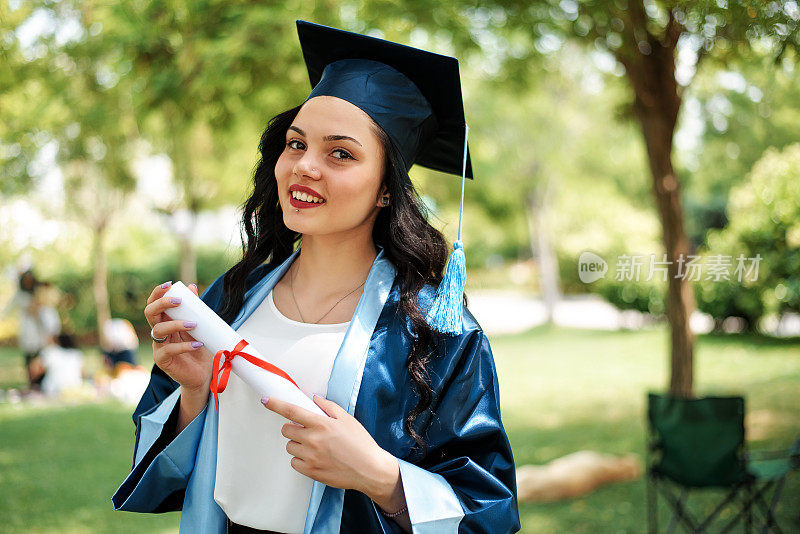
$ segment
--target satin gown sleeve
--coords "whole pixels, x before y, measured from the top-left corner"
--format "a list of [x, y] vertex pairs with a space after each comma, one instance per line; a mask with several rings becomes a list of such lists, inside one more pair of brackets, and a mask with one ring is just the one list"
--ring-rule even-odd
[[[429, 449], [423, 460], [413, 463], [400, 459], [400, 470], [414, 534], [458, 532], [463, 533], [510, 533], [520, 530], [516, 493], [515, 467], [510, 444], [501, 421], [497, 375], [489, 342], [482, 330], [476, 330], [466, 339], [452, 339], [454, 349], [463, 352], [450, 374], [443, 379], [435, 414], [428, 427], [425, 436]], [[452, 514], [457, 505], [463, 514], [458, 522]]]

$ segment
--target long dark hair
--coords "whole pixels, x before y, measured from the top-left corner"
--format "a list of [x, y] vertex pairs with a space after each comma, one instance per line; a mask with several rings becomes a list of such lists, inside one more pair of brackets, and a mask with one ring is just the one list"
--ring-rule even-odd
[[[381, 209], [375, 221], [372, 235], [374, 243], [384, 248], [384, 253], [396, 268], [400, 293], [399, 306], [411, 321], [413, 342], [406, 364], [408, 373], [416, 388], [419, 399], [405, 421], [405, 429], [418, 445], [427, 450], [423, 438], [413, 429], [413, 423], [432, 403], [432, 392], [426, 367], [434, 355], [441, 336], [428, 325], [418, 303], [417, 294], [427, 283], [438, 288], [447, 259], [448, 247], [443, 235], [427, 222], [425, 207], [418, 195], [406, 171], [399, 153], [384, 130], [373, 121], [372, 126], [383, 147], [384, 157], [383, 182], [386, 186], [391, 200], [390, 205]], [[251, 271], [266, 261], [276, 265], [290, 256], [302, 235], [285, 227], [274, 171], [277, 160], [284, 149], [286, 132], [299, 111], [299, 105], [273, 117], [262, 134], [259, 147], [260, 157], [253, 174], [253, 192], [244, 204], [241, 225], [247, 238], [242, 237], [244, 251], [242, 259], [224, 275], [225, 301], [220, 315], [228, 322], [232, 322], [243, 303], [246, 279]]]

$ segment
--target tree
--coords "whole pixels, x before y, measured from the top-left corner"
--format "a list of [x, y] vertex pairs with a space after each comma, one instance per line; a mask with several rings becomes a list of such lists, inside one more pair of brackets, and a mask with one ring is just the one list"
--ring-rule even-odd
[[746, 5], [734, 3], [727, 7], [709, 2], [666, 2], [662, 3], [633, 1], [623, 8], [615, 6], [602, 11], [582, 3], [572, 29], [576, 35], [582, 15], [592, 21], [587, 36], [601, 41], [624, 67], [634, 95], [632, 110], [642, 130], [648, 155], [656, 205], [662, 222], [664, 247], [670, 262], [666, 312], [672, 329], [670, 393], [690, 398], [693, 391], [693, 338], [689, 323], [694, 304], [692, 288], [678, 270], [678, 258], [689, 256], [690, 248], [684, 225], [680, 186], [672, 161], [672, 143], [685, 86], [679, 83], [676, 74], [676, 54], [680, 39], [695, 38], [703, 43], [698, 50], [698, 60], [710, 53], [715, 54], [717, 61], [724, 61], [730, 50], [738, 46], [745, 47], [755, 40], [773, 36], [780, 42], [791, 34], [785, 30], [797, 24], [790, 10], [782, 10], [773, 6]]
[[51, 57], [48, 41], [53, 36], [35, 36], [25, 33], [25, 42], [21, 41], [19, 29], [38, 11], [35, 3], [20, 3], [13, 9], [8, 1], [4, 0], [0, 4], [0, 29], [4, 34], [4, 38], [0, 39], [0, 195], [10, 196], [23, 194], [30, 190], [38, 177], [36, 161], [41, 149], [52, 141], [49, 131], [51, 123], [59, 121], [59, 107], [50, 97], [62, 81], [57, 73], [50, 71], [48, 62]]
[[[506, 237], [514, 237], [516, 219], [524, 219], [529, 250], [536, 263], [539, 289], [544, 304], [547, 321], [552, 323], [556, 304], [562, 297], [557, 258], [558, 236], [555, 230], [558, 218], [554, 208], [568, 181], [580, 173], [572, 164], [577, 162], [573, 151], [583, 133], [583, 117], [578, 107], [580, 100], [586, 98], [577, 79], [580, 75], [560, 57], [551, 59], [523, 91], [517, 91], [500, 80], [467, 80], [463, 82], [465, 92], [481, 96], [468, 101], [470, 127], [477, 135], [471, 145], [477, 179], [470, 187], [468, 198], [470, 207], [467, 225], [476, 230], [482, 229], [470, 221], [479, 210], [487, 211], [489, 219], [502, 229]], [[484, 247], [496, 239], [493, 235], [482, 236], [475, 232], [470, 240]], [[553, 115], [552, 110], [567, 108], [572, 111]]]
[[[678, 47], [696, 53], [696, 66], [703, 57], [714, 57], [717, 62], [723, 62], [756, 43], [767, 45], [780, 56], [788, 47], [798, 47], [797, 25], [800, 15], [794, 2], [761, 2], [620, 0], [604, 2], [541, 0], [524, 4], [515, 2], [491, 1], [463, 4], [464, 11], [481, 21], [483, 28], [511, 37], [527, 34], [533, 44], [528, 55], [535, 54], [565, 39], [575, 40], [606, 51], [623, 67], [632, 92], [628, 115], [635, 119], [641, 130], [648, 158], [654, 200], [662, 225], [662, 240], [669, 264], [666, 310], [671, 329], [671, 372], [669, 387], [671, 394], [686, 397], [693, 395], [693, 335], [688, 322], [694, 306], [692, 287], [679, 273], [679, 258], [689, 256], [690, 245], [685, 228], [680, 183], [673, 165], [673, 138], [688, 79], [679, 81], [676, 72]], [[518, 54], [509, 65], [513, 69], [524, 68], [524, 57]]]
[[800, 162], [800, 142], [781, 149], [769, 148], [756, 163], [745, 181], [732, 189], [728, 206], [729, 225], [722, 229], [709, 231], [707, 257], [720, 256], [730, 260], [730, 277], [719, 281], [705, 281], [700, 286], [699, 295], [709, 312], [721, 319], [729, 315], [744, 317], [751, 328], [757, 326], [757, 321], [767, 314], [777, 317], [787, 312], [799, 313], [800, 309], [800, 280], [797, 275], [800, 265]]
[[[62, 171], [65, 192], [64, 217], [74, 219], [90, 228], [93, 236], [92, 253], [93, 292], [97, 314], [97, 332], [102, 332], [102, 325], [110, 316], [108, 292], [105, 242], [108, 228], [125, 195], [134, 188], [135, 182], [129, 171], [132, 145], [138, 137], [129, 97], [129, 88], [119, 82], [123, 78], [118, 70], [120, 66], [114, 44], [104, 40], [81, 20], [79, 6], [67, 1], [36, 5], [30, 10], [18, 10], [14, 35], [19, 35], [21, 26], [36, 17], [46, 21], [41, 31], [28, 37], [30, 41], [24, 48], [17, 38], [12, 40], [24, 59], [26, 54], [31, 59], [19, 65], [24, 76], [9, 87], [16, 93], [34, 87], [37, 93], [31, 116], [39, 120], [17, 120], [13, 135], [23, 139], [40, 135], [57, 147], [55, 161]], [[32, 176], [27, 168], [10, 175], [17, 178], [18, 190], [30, 186]], [[21, 110], [7, 110], [2, 112], [8, 117], [24, 118], [30, 106], [22, 106]], [[39, 156], [40, 145], [26, 146], [26, 158], [33, 160]], [[58, 210], [57, 199], [53, 198], [49, 207], [51, 213]], [[38, 79], [27, 78], [32, 71], [41, 75]]]
[[678, 272], [679, 258], [688, 256], [691, 249], [685, 228], [680, 181], [673, 164], [673, 138], [688, 80], [679, 80], [676, 70], [678, 51], [695, 53], [695, 69], [703, 58], [712, 58], [720, 65], [754, 46], [766, 46], [777, 57], [800, 45], [797, 29], [800, 16], [796, 2], [730, 2], [726, 0], [536, 0], [529, 2], [490, 0], [455, 2], [433, 11], [426, 2], [411, 2], [399, 8], [383, 0], [368, 3], [364, 9], [368, 22], [379, 15], [391, 16], [403, 23], [425, 27], [436, 35], [445, 33], [453, 45], [465, 56], [479, 48], [495, 62], [505, 64], [500, 70], [510, 82], [524, 81], [535, 57], [552, 52], [565, 40], [575, 41], [606, 52], [623, 68], [631, 91], [625, 115], [637, 121], [643, 138], [652, 182], [652, 192], [662, 228], [662, 241], [669, 265], [666, 310], [671, 330], [671, 360], [670, 393], [690, 398], [693, 391], [693, 336], [688, 322], [694, 307], [693, 289]]
[[[207, 163], [219, 155], [218, 146], [251, 116], [262, 117], [261, 128], [269, 115], [298, 103], [301, 87], [308, 88], [307, 75], [298, 60], [287, 67], [287, 58], [298, 57], [294, 21], [298, 15], [282, 4], [254, 4], [247, 2], [221, 0], [199, 3], [176, 0], [154, 3], [100, 2], [86, 1], [83, 10], [85, 18], [103, 24], [104, 36], [120, 45], [124, 57], [130, 60], [136, 112], [142, 133], [164, 149], [172, 163], [173, 179], [180, 193], [175, 203], [161, 207], [168, 214], [184, 208], [190, 215], [189, 229], [177, 235], [181, 253], [180, 279], [196, 280], [195, 254], [192, 238], [193, 221], [199, 211], [242, 200], [246, 177], [221, 176], [213, 172], [216, 165]], [[337, 13], [324, 3], [319, 3], [302, 13], [315, 20], [334, 21]], [[219, 186], [226, 181], [242, 184], [236, 188]], [[250, 153], [255, 163], [256, 133]], [[235, 200], [219, 193], [237, 191]]]
[[792, 54], [787, 54], [776, 64], [773, 50], [754, 50], [745, 57], [734, 58], [718, 68], [710, 68], [710, 63], [694, 77], [691, 88], [692, 103], [700, 112], [702, 135], [697, 144], [682, 158], [690, 173], [686, 195], [690, 237], [693, 244], [699, 247], [705, 242], [707, 229], [725, 227], [729, 222], [726, 209], [731, 188], [743, 182], [754, 165], [769, 147], [781, 148], [798, 140], [797, 125], [800, 120], [800, 110], [797, 97], [800, 93], [800, 71], [796, 67], [797, 58]]

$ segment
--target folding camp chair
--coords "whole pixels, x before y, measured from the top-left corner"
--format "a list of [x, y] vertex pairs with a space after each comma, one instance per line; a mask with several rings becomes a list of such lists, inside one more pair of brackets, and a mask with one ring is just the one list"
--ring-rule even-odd
[[[749, 454], [745, 452], [744, 397], [711, 397], [688, 399], [650, 393], [648, 397], [648, 416], [649, 430], [647, 471], [648, 532], [658, 533], [658, 501], [660, 496], [667, 502], [672, 512], [667, 532], [673, 532], [680, 524], [689, 532], [705, 532], [729, 505], [739, 508], [720, 531], [725, 532], [744, 519], [745, 532], [749, 532], [756, 520], [763, 528], [763, 532], [781, 532], [774, 515], [787, 475], [791, 470], [800, 467], [800, 436], [789, 451], [763, 452]], [[697, 519], [690, 510], [687, 501], [690, 491], [704, 488], [724, 488], [727, 494], [706, 517]], [[770, 490], [773, 495], [767, 503]]]

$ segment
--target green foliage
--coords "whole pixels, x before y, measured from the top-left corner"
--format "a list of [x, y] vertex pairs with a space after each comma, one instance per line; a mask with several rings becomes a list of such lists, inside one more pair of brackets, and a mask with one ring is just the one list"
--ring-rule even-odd
[[[111, 263], [109, 267], [108, 288], [112, 317], [126, 318], [138, 329], [146, 329], [147, 325], [143, 311], [149, 296], [155, 286], [168, 280], [176, 281], [179, 270], [179, 258], [176, 253], [161, 255], [155, 260], [147, 264], [137, 265], [122, 263]], [[67, 295], [66, 302], [67, 309], [62, 310], [62, 320], [66, 326], [79, 333], [96, 330], [96, 313], [92, 290], [92, 275], [88, 271], [71, 269], [53, 274], [49, 280]], [[216, 248], [200, 248], [197, 253], [198, 280], [184, 283], [196, 282], [201, 293], [212, 282], [233, 265], [225, 253]]]
[[[308, 78], [297, 43], [293, 20], [303, 18], [459, 56], [476, 180], [467, 184], [464, 234], [470, 268], [481, 267], [501, 256], [511, 260], [531, 255], [530, 198], [550, 231], [565, 292], [596, 291], [622, 307], [658, 312], [662, 285], [613, 280], [613, 264], [606, 279], [587, 286], [577, 279], [577, 256], [590, 249], [612, 262], [618, 255], [660, 253], [661, 246], [641, 132], [631, 123], [613, 118], [631, 118], [631, 85], [619, 60], [641, 52], [676, 31], [691, 35], [704, 63], [684, 99], [697, 98], [707, 125], [692, 165], [687, 162], [680, 173], [693, 243], [702, 243], [707, 228], [724, 226], [729, 187], [740, 181], [768, 145], [780, 147], [794, 139], [797, 120], [798, 73], [791, 50], [797, 24], [790, 5], [705, 1], [657, 1], [644, 3], [644, 34], [633, 10], [618, 2], [459, 2], [433, 5], [430, 1], [290, 4], [245, 4], [218, 0], [191, 5], [179, 0], [155, 2], [37, 1], [0, 3], [4, 39], [0, 40], [0, 193], [21, 193], [34, 177], [32, 162], [45, 143], [56, 139], [72, 206], [112, 207], [111, 197], [132, 187], [128, 163], [139, 140], [148, 140], [150, 153], [168, 153], [179, 187], [179, 202], [193, 209], [241, 203], [247, 193], [258, 141], [268, 116], [301, 101], [308, 91]], [[125, 293], [141, 279], [157, 281], [175, 272], [175, 258], [146, 268], [138, 256], [149, 248], [127, 227], [111, 253], [111, 313], [135, 315]], [[75, 304], [76, 323], [82, 328], [92, 323], [87, 268], [89, 234], [70, 257], [56, 255], [42, 262], [81, 297]], [[433, 221], [454, 241], [460, 185], [455, 178], [416, 168], [412, 173], [420, 191], [438, 202]], [[717, 284], [698, 289], [698, 300], [717, 317], [728, 310], [753, 319], [777, 307], [742, 290]], [[64, 42], [46, 30], [27, 51], [14, 32], [37, 10], [54, 22], [53, 29], [74, 21], [82, 32]], [[719, 80], [738, 71], [747, 81], [743, 92]], [[92, 209], [71, 215], [82, 223], [90, 220]], [[779, 68], [766, 68], [777, 55], [782, 58]], [[15, 257], [0, 249], [0, 259], [11, 262]], [[727, 127], [716, 129], [721, 112]]]
[[[614, 109], [625, 96], [625, 88], [618, 77], [595, 75], [593, 62], [574, 47], [565, 47], [564, 55], [548, 59], [545, 69], [528, 73], [528, 88], [521, 94], [503, 80], [472, 78], [464, 80], [471, 136], [469, 140], [476, 180], [466, 182], [464, 232], [469, 267], [482, 267], [499, 256], [511, 260], [531, 257], [532, 209], [546, 227], [559, 260], [562, 283], [566, 292], [585, 292], [589, 287], [577, 280], [577, 259], [581, 251], [592, 249], [602, 254], [643, 253], [659, 248], [658, 222], [653, 211], [644, 151], [639, 133], [632, 125], [613, 121]], [[414, 168], [412, 174], [421, 192], [437, 200], [434, 224], [443, 228], [451, 241], [456, 237], [460, 180]]]
[[724, 66], [709, 64], [699, 72], [692, 84], [688, 97], [699, 107], [702, 133], [697, 146], [679, 155], [685, 168], [682, 174], [686, 186], [684, 190], [690, 238], [695, 246], [703, 245], [708, 228], [723, 228], [727, 224], [726, 209], [731, 188], [744, 182], [748, 173], [767, 148], [774, 147], [778, 149], [797, 141], [797, 125], [800, 121], [800, 108], [797, 104], [797, 96], [800, 92], [800, 69], [796, 69], [796, 54], [789, 54], [776, 64], [773, 55], [762, 50], [753, 50], [749, 55], [731, 60]]
[[170, 157], [174, 179], [180, 195], [167, 206], [159, 206], [169, 211], [183, 206], [194, 212], [242, 202], [248, 176], [254, 165], [259, 136], [269, 116], [301, 102], [308, 89], [308, 76], [298, 50], [294, 22], [296, 18], [307, 18], [323, 23], [338, 24], [337, 12], [320, 3], [310, 3], [299, 9], [281, 4], [253, 4], [218, 0], [198, 3], [172, 0], [158, 3], [92, 2], [91, 23], [101, 23], [103, 40], [116, 43], [120, 59], [128, 65], [127, 77], [133, 85], [132, 100], [141, 133]]
[[602, 296], [609, 302], [618, 308], [624, 310], [634, 310], [659, 316], [665, 314], [666, 283], [656, 279], [648, 281], [644, 278], [637, 280], [626, 280], [604, 279], [597, 282], [592, 291]]
[[51, 126], [55, 123], [59, 123], [64, 116], [64, 107], [52, 98], [63, 85], [63, 78], [50, 70], [45, 59], [50, 51], [52, 36], [48, 36], [26, 48], [14, 34], [14, 30], [26, 22], [36, 10], [37, 2], [16, 2], [13, 10], [10, 1], [4, 0], [0, 4], [0, 97], [0, 195], [22, 194], [31, 188], [37, 175], [35, 162], [38, 152], [52, 140]]
[[800, 279], [797, 275], [800, 270], [800, 144], [793, 144], [781, 150], [769, 149], [753, 168], [746, 181], [733, 189], [728, 210], [729, 225], [725, 229], [709, 231], [706, 255], [721, 254], [735, 258], [742, 254], [745, 258], [761, 257], [757, 276], [743, 276], [741, 281], [733, 277], [726, 283], [708, 281], [701, 284], [698, 292], [701, 309], [719, 318], [735, 315], [747, 318], [752, 324], [765, 314], [778, 314], [789, 311], [800, 312]]

